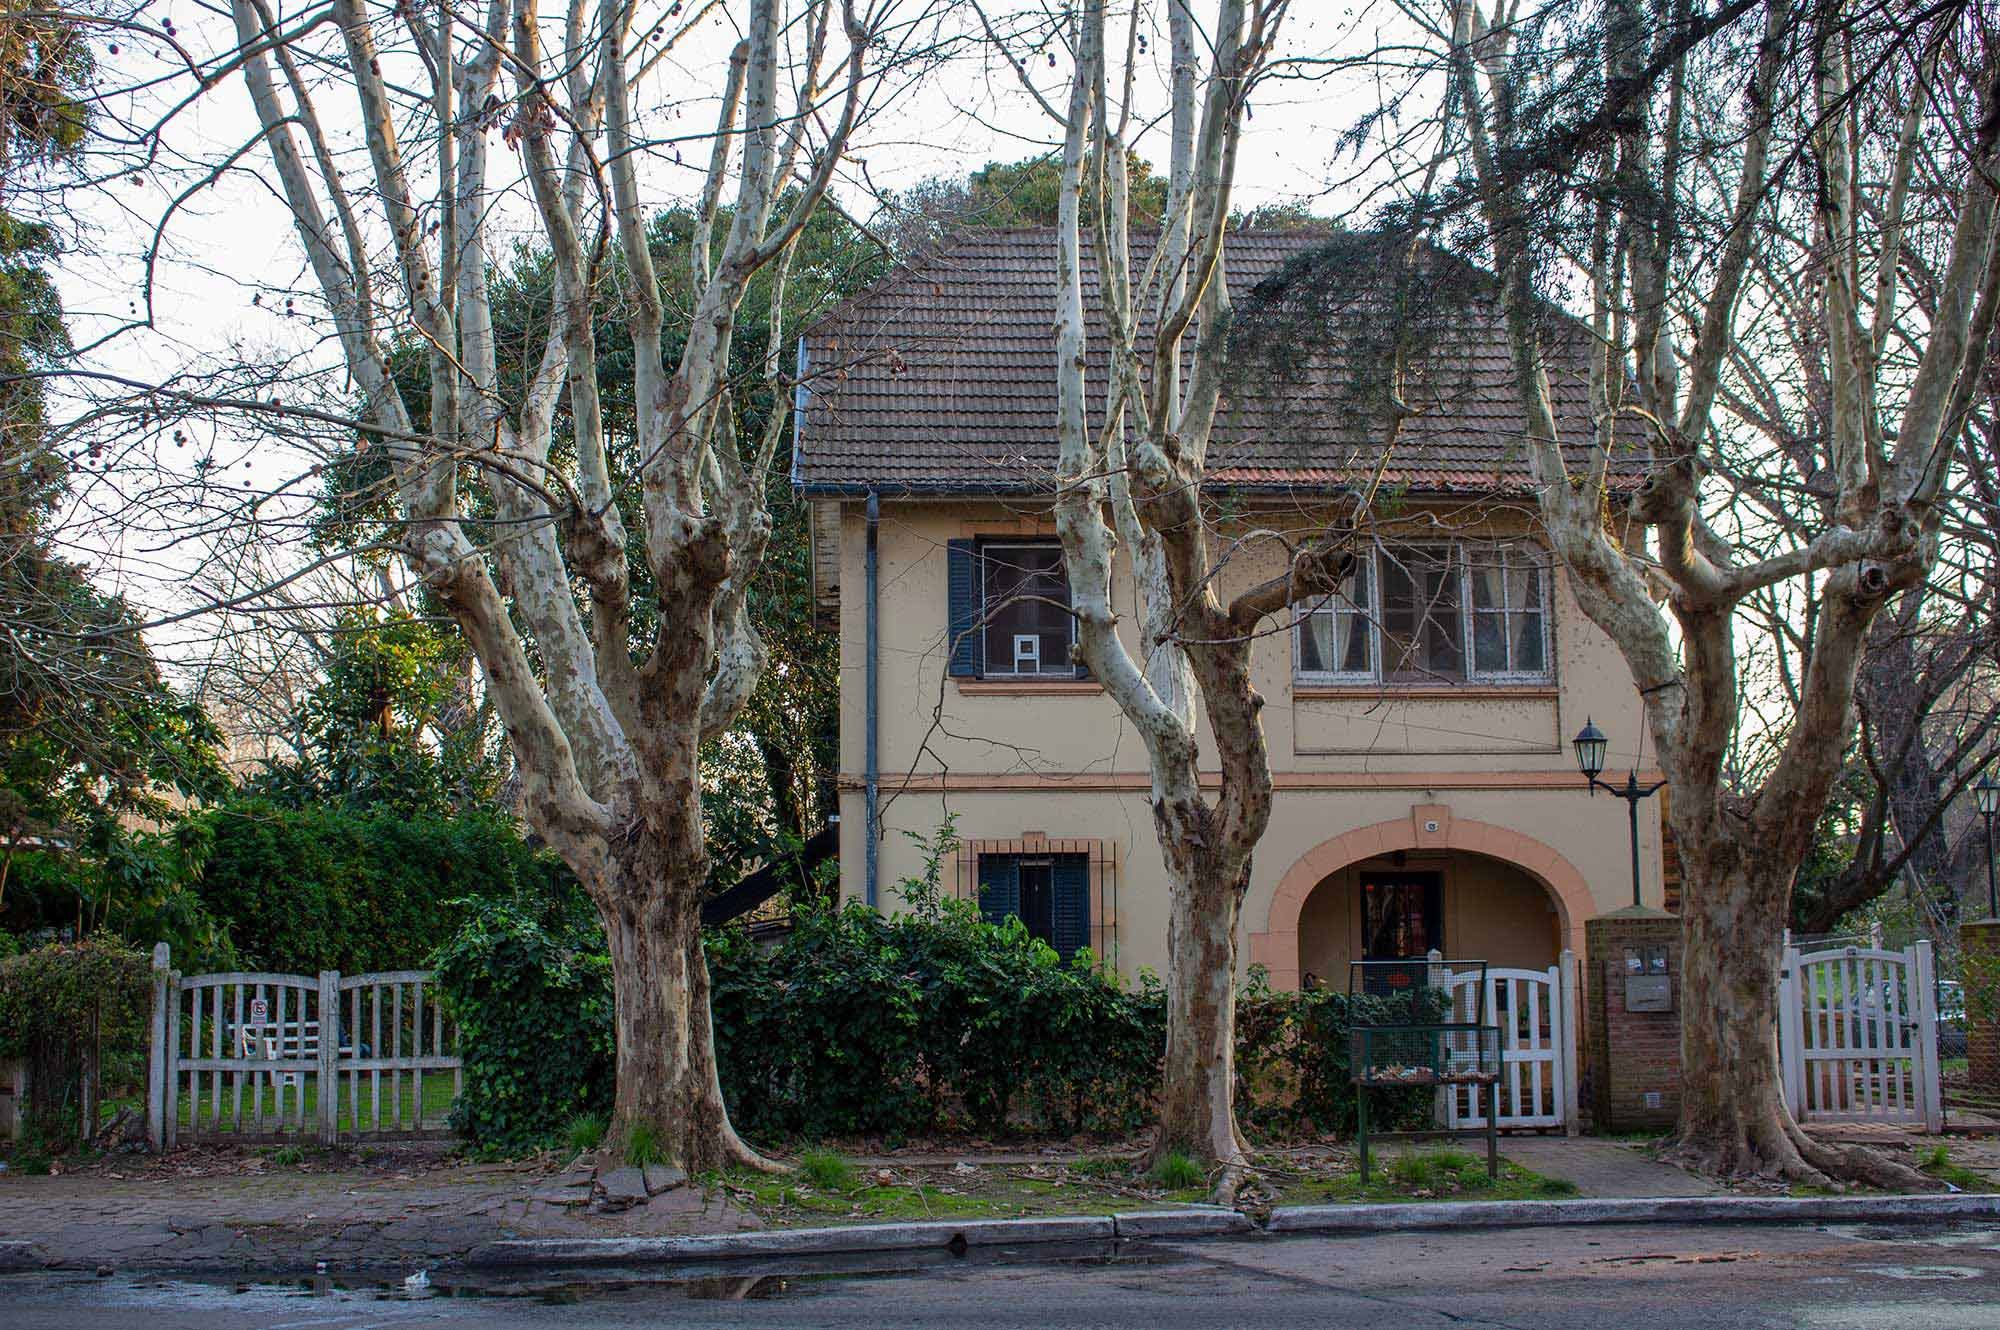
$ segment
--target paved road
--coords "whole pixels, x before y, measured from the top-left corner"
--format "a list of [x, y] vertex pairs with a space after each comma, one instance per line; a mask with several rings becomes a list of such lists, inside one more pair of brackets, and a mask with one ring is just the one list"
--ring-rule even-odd
[[727, 1275], [669, 1282], [634, 1272], [574, 1284], [557, 1279], [512, 1285], [434, 1286], [423, 1297], [367, 1282], [243, 1286], [80, 1275], [0, 1277], [0, 1325], [12, 1330], [90, 1327], [94, 1330], [348, 1330], [427, 1325], [497, 1327], [507, 1330], [809, 1326], [861, 1330], [906, 1326], [1202, 1328], [1231, 1327], [1532, 1327], [1536, 1330], [1648, 1330], [1652, 1327], [1778, 1327], [1794, 1330], [2000, 1330], [2000, 1225], [1949, 1226], [1582, 1228], [1327, 1239], [1300, 1238], [1152, 1244], [1045, 1259], [939, 1259], [896, 1271]]

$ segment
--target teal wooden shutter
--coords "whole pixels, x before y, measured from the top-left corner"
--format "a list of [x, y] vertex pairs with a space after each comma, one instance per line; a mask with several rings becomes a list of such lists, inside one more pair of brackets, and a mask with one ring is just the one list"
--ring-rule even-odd
[[981, 609], [980, 561], [976, 542], [970, 538], [947, 541], [948, 581], [948, 675], [952, 677], [979, 677], [982, 672], [980, 623]]
[[1089, 945], [1090, 924], [1089, 877], [1088, 855], [1055, 855], [1052, 866], [1053, 924], [1053, 946], [1065, 960]]
[[979, 855], [978, 863], [980, 908], [983, 918], [990, 923], [999, 923], [1011, 916], [1018, 915], [1020, 906], [1019, 861], [1015, 855]]

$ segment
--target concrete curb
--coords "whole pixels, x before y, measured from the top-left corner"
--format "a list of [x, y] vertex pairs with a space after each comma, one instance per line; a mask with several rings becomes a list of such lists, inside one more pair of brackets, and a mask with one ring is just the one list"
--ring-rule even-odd
[[1367, 1204], [1282, 1207], [1273, 1211], [1265, 1230], [1273, 1233], [1384, 1232], [1423, 1229], [1486, 1228], [1646, 1223], [1757, 1222], [1821, 1223], [2000, 1217], [2000, 1195], [1939, 1194], [1910, 1196], [1829, 1197], [1697, 1197]]
[[1255, 1225], [1248, 1216], [1236, 1210], [1219, 1207], [1204, 1207], [1196, 1209], [1169, 1209], [1123, 1212], [1113, 1214], [1117, 1237], [1122, 1239], [1224, 1236], [1254, 1231]]
[[1118, 1228], [1111, 1215], [1000, 1220], [931, 1221], [677, 1237], [633, 1238], [511, 1239], [484, 1244], [468, 1253], [464, 1263], [473, 1268], [544, 1265], [634, 1264], [786, 1256], [840, 1254], [1113, 1240]]

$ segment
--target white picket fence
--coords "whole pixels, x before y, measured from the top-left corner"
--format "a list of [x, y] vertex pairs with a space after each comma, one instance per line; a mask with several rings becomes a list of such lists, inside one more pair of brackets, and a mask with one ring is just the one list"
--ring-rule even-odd
[[1500, 1080], [1494, 1087], [1460, 1086], [1444, 1090], [1443, 1121], [1452, 1128], [1484, 1127], [1488, 1111], [1498, 1111], [1497, 1127], [1502, 1130], [1579, 1130], [1576, 959], [1565, 949], [1558, 964], [1544, 971], [1498, 967], [1484, 969], [1483, 1007], [1480, 1001], [1481, 970], [1452, 975], [1453, 1022], [1469, 1022], [1483, 1009], [1485, 1024], [1499, 1026], [1501, 1055]]
[[198, 1141], [270, 1142], [312, 1139], [327, 1145], [344, 1138], [416, 1137], [446, 1134], [449, 1107], [462, 1087], [462, 1065], [456, 1051], [456, 1032], [434, 997], [431, 972], [415, 970], [346, 976], [327, 970], [315, 976], [236, 971], [183, 977], [172, 971], [166, 943], [154, 952], [154, 993], [148, 1090], [148, 1138], [156, 1150]]
[[1930, 1133], [1943, 1130], [1932, 944], [1921, 941], [1901, 952], [1854, 945], [1803, 953], [1787, 944], [1781, 961], [1779, 1001], [1782, 1086], [1791, 1110], [1801, 1123], [1830, 1122], [1917, 1126]]

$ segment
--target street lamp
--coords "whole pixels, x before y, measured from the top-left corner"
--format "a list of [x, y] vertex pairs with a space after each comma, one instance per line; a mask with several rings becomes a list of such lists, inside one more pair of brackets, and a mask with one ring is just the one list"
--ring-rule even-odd
[[1630, 834], [1633, 904], [1636, 909], [1642, 905], [1639, 851], [1638, 804], [1665, 786], [1665, 780], [1643, 787], [1637, 782], [1635, 770], [1628, 773], [1628, 780], [1622, 787], [1598, 779], [1603, 770], [1607, 747], [1606, 737], [1587, 716], [1586, 725], [1573, 740], [1579, 770], [1585, 775], [1592, 795], [1598, 787], [1628, 802]]
[[1993, 780], [1991, 772], [1983, 773], [1974, 787], [1976, 806], [1984, 821], [1988, 850], [1989, 904], [1988, 918], [2000, 918], [2000, 893], [1995, 890], [1994, 821], [1996, 812], [2000, 812], [2000, 785]]

